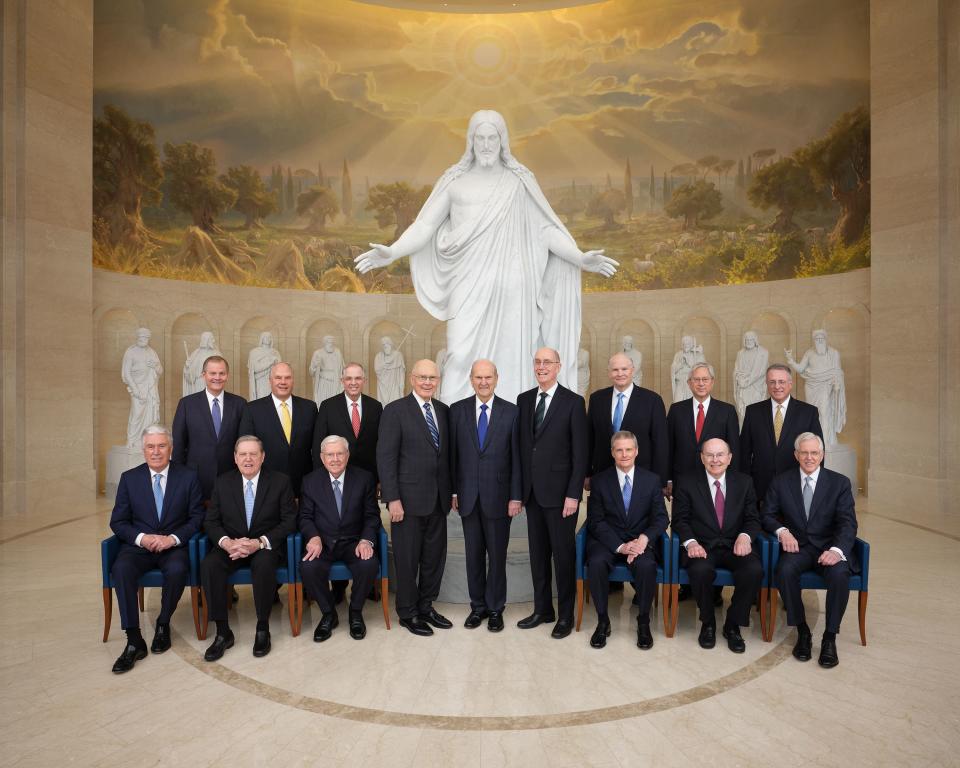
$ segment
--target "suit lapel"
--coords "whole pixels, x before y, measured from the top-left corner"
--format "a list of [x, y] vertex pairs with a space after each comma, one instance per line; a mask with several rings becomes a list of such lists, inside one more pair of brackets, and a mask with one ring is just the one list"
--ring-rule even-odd
[[[704, 422], [702, 430], [701, 437], [708, 434], [716, 434], [713, 432], [707, 430], [712, 430], [719, 417], [716, 412], [717, 410], [717, 403], [711, 396], [711, 402], [708, 409], [706, 410]], [[694, 427], [693, 431], [694, 435], [694, 441], [696, 444], [695, 424], [694, 420]]]
[[[712, 527], [718, 531], [721, 530], [717, 517], [713, 489], [710, 483], [713, 482], [707, 480], [708, 475], [704, 474], [698, 484], [701, 494], [705, 502], [705, 507], [707, 514], [708, 521]], [[725, 497], [725, 504], [729, 493]], [[729, 477], [728, 479], [728, 492], [729, 490]]]
[[806, 518], [804, 510], [802, 495], [802, 476], [799, 470], [791, 470], [788, 478], [789, 494], [794, 503], [797, 514], [798, 521], [805, 529], [806, 523]]
[[[422, 435], [432, 449], [436, 450], [428, 427], [426, 422], [425, 413], [421, 408], [417, 400], [412, 393], [407, 396], [409, 404], [409, 408], [414, 418], [417, 419], [420, 426], [420, 430]], [[434, 407], [431, 402], [431, 412], [434, 412], [434, 419], [437, 420]], [[439, 431], [439, 422], [438, 424], [438, 433]], [[441, 441], [443, 437], [441, 433]]]
[[762, 411], [763, 427], [765, 438], [774, 451], [778, 448], [774, 430], [773, 415], [774, 406], [771, 398], [762, 401], [765, 405]]
[[[262, 509], [264, 500], [267, 490], [268, 478], [262, 470], [258, 481], [255, 495], [253, 511], [251, 517], [251, 522], [248, 529], [248, 533], [254, 528], [258, 515]], [[241, 503], [241, 509], [245, 508]]]
[[[598, 401], [602, 407], [603, 419], [607, 431], [606, 435], [609, 439], [613, 433], [612, 414], [613, 400], [615, 392], [614, 387], [610, 387], [604, 390]], [[628, 416], [636, 406], [635, 397], [631, 396], [623, 416], [623, 421], [626, 421]], [[634, 391], [633, 396], [637, 393]]]
[[[559, 405], [563, 398], [561, 394], [562, 386], [558, 385], [552, 397], [548, 399], [547, 406], [547, 410], [539, 431], [534, 430], [537, 435], [542, 435], [547, 427], [552, 417], [556, 412]], [[539, 399], [539, 388], [535, 396]]]
[[231, 487], [230, 492], [233, 498], [234, 504], [234, 508], [238, 510], [240, 515], [240, 522], [243, 527], [246, 527], [246, 520], [244, 490], [246, 481], [238, 470], [235, 475], [236, 481], [230, 483]]
[[823, 501], [829, 490], [828, 485], [829, 481], [823, 469], [821, 469], [815, 488], [813, 497], [811, 503], [810, 517], [807, 521], [809, 523], [819, 511]]
[[161, 519], [166, 520], [172, 501], [173, 494], [176, 492], [177, 486], [176, 474], [172, 464], [170, 464], [163, 496]]

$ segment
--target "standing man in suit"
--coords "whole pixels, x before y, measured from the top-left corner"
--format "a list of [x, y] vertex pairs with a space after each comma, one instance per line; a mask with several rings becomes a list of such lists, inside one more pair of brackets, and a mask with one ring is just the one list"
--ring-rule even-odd
[[453, 508], [459, 512], [462, 519], [471, 610], [463, 626], [470, 629], [476, 628], [487, 618], [489, 631], [500, 632], [504, 626], [502, 615], [506, 601], [506, 560], [511, 521], [521, 510], [521, 478], [517, 406], [494, 395], [498, 377], [496, 366], [490, 360], [476, 360], [471, 367], [470, 380], [476, 395], [456, 402], [450, 407], [451, 465], [454, 484]]
[[304, 477], [300, 496], [299, 526], [306, 543], [306, 551], [301, 564], [301, 576], [307, 594], [318, 602], [322, 615], [314, 633], [314, 642], [327, 641], [339, 623], [336, 605], [327, 580], [333, 562], [344, 561], [350, 571], [353, 583], [349, 612], [349, 629], [351, 637], [358, 640], [365, 637], [366, 629], [362, 614], [363, 605], [379, 571], [379, 562], [374, 557], [374, 545], [380, 525], [380, 515], [373, 476], [361, 467], [348, 466], [350, 455], [348, 439], [333, 433], [322, 440], [318, 450], [323, 466]]
[[667, 487], [669, 446], [664, 402], [656, 392], [633, 384], [634, 364], [624, 353], [618, 353], [609, 358], [608, 373], [612, 386], [593, 392], [589, 401], [588, 439], [590, 448], [589, 469], [590, 476], [614, 465], [610, 447], [611, 436], [618, 431], [629, 431], [635, 435], [638, 443], [637, 466], [657, 474], [661, 479], [663, 489]]
[[714, 438], [702, 443], [701, 458], [705, 471], [679, 477], [673, 504], [672, 528], [682, 543], [681, 564], [688, 571], [692, 593], [698, 604], [701, 626], [698, 642], [703, 649], [713, 648], [715, 644], [715, 627], [713, 587], [717, 566], [733, 571], [735, 589], [723, 628], [723, 634], [731, 651], [743, 654], [745, 645], [739, 627], [749, 625], [750, 610], [762, 582], [762, 563], [751, 545], [761, 530], [753, 484], [748, 476], [728, 469], [733, 457], [725, 440]]
[[791, 397], [793, 382], [791, 368], [782, 364], [773, 364], [767, 368], [765, 380], [770, 398], [746, 407], [740, 441], [742, 458], [740, 464], [741, 470], [751, 475], [759, 502], [763, 505], [770, 482], [776, 475], [798, 466], [793, 447], [796, 437], [803, 432], [811, 432], [822, 438], [822, 432], [817, 407]]
[[229, 363], [221, 355], [212, 355], [203, 362], [201, 377], [205, 383], [205, 390], [182, 397], [178, 404], [173, 422], [173, 463], [187, 466], [198, 473], [204, 501], [210, 500], [216, 477], [234, 467], [233, 453], [243, 411], [246, 401], [241, 397], [224, 391], [229, 377]]
[[558, 351], [543, 347], [535, 353], [534, 372], [539, 386], [518, 395], [521, 467], [522, 471], [522, 498], [527, 510], [529, 549], [534, 591], [534, 613], [518, 622], [518, 628], [529, 629], [555, 619], [552, 598], [551, 559], [554, 567], [557, 585], [558, 617], [551, 636], [557, 639], [565, 638], [572, 631], [575, 596], [575, 536], [578, 508], [588, 464], [588, 430], [583, 398], [557, 383], [561, 363]]
[[450, 439], [447, 406], [434, 398], [440, 381], [439, 371], [434, 361], [423, 359], [415, 363], [410, 378], [413, 392], [386, 405], [382, 414], [377, 447], [377, 463], [383, 501], [387, 503], [391, 521], [391, 534], [397, 579], [396, 608], [402, 626], [415, 635], [426, 636], [434, 634], [431, 627], [449, 629], [453, 624], [434, 609], [433, 604], [439, 593], [445, 562], [447, 546], [446, 518], [452, 503], [452, 483], [449, 461]]
[[269, 377], [271, 393], [264, 397], [248, 402], [245, 407], [239, 430], [240, 434], [257, 436], [262, 442], [266, 456], [265, 469], [284, 473], [289, 477], [295, 497], [299, 495], [302, 477], [313, 469], [312, 450], [317, 412], [317, 406], [313, 401], [293, 395], [294, 379], [292, 366], [285, 362], [276, 362], [271, 367]]
[[111, 669], [117, 674], [129, 671], [137, 661], [147, 657], [147, 648], [139, 627], [138, 584], [141, 575], [158, 567], [164, 575], [160, 610], [150, 651], [158, 655], [169, 649], [171, 643], [169, 623], [187, 582], [190, 567], [187, 543], [204, 521], [200, 484], [195, 471], [171, 463], [172, 445], [170, 432], [165, 426], [153, 425], [145, 429], [141, 439], [145, 463], [122, 473], [109, 526], [122, 542], [111, 572], [117, 595], [122, 627], [128, 636], [125, 648]]
[[822, 636], [819, 665], [830, 668], [838, 664], [836, 638], [848, 600], [850, 572], [860, 572], [853, 553], [857, 530], [854, 500], [849, 480], [843, 475], [820, 466], [824, 452], [823, 440], [813, 432], [800, 433], [795, 442], [795, 456], [800, 470], [788, 470], [774, 478], [768, 490], [762, 521], [765, 530], [776, 535], [782, 548], [777, 571], [779, 589], [786, 612], [788, 625], [797, 627], [797, 640], [792, 654], [801, 662], [811, 659], [812, 640], [801, 597], [800, 578], [804, 571], [815, 570], [826, 582], [826, 628]]
[[587, 534], [585, 551], [590, 589], [598, 617], [598, 623], [589, 643], [593, 648], [603, 648], [611, 631], [607, 610], [609, 590], [609, 574], [616, 565], [626, 564], [631, 572], [633, 586], [639, 599], [637, 646], [644, 650], [652, 648], [653, 639], [650, 629], [650, 611], [655, 593], [658, 544], [668, 524], [660, 477], [636, 465], [637, 438], [629, 431], [617, 431], [611, 439], [611, 452], [616, 465], [600, 472], [592, 478], [587, 517]]
[[217, 661], [234, 643], [234, 636], [229, 626], [227, 611], [228, 576], [241, 567], [249, 567], [252, 575], [254, 602], [257, 619], [253, 656], [260, 657], [267, 655], [271, 648], [269, 620], [276, 587], [276, 570], [285, 556], [286, 537], [295, 530], [296, 514], [290, 480], [285, 474], [266, 469], [263, 442], [254, 435], [241, 435], [236, 442], [234, 458], [237, 469], [221, 475], [216, 482], [204, 526], [212, 545], [201, 565], [201, 578], [210, 619], [216, 622], [216, 637], [203, 656], [206, 661]]

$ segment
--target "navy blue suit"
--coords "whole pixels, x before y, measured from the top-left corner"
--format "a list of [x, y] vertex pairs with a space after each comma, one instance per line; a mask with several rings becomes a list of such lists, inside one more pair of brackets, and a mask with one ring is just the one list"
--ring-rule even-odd
[[484, 444], [480, 446], [476, 414], [477, 398], [472, 396], [454, 403], [450, 408], [451, 464], [454, 490], [458, 498], [458, 508], [463, 524], [468, 586], [472, 609], [502, 612], [506, 601], [506, 558], [511, 522], [508, 512], [508, 501], [520, 501], [522, 491], [517, 406], [499, 397], [492, 398]]
[[[610, 572], [615, 565], [624, 564], [630, 568], [640, 608], [639, 619], [641, 623], [649, 621], [649, 614], [656, 588], [656, 569], [661, 537], [669, 524], [659, 475], [635, 466], [629, 509], [625, 509], [622, 490], [616, 467], [610, 467], [592, 477], [587, 516], [586, 562], [590, 588], [598, 616], [606, 616], [607, 610]], [[616, 552], [617, 548], [627, 542], [637, 539], [643, 533], [649, 540], [648, 548], [629, 565], [626, 556]]]
[[[189, 574], [188, 541], [201, 528], [204, 512], [200, 486], [196, 471], [170, 463], [163, 500], [162, 516], [158, 519], [153, 490], [152, 472], [146, 463], [122, 473], [109, 526], [122, 542], [111, 572], [114, 581], [123, 630], [139, 628], [138, 579], [148, 571], [159, 567], [164, 576], [159, 623], [168, 623], [186, 585]], [[136, 545], [136, 538], [141, 534], [175, 535], [181, 543], [160, 553], [154, 553]]]
[[196, 471], [199, 477], [204, 501], [211, 497], [216, 478], [221, 474], [235, 468], [234, 448], [246, 399], [223, 391], [220, 396], [221, 414], [221, 429], [218, 437], [215, 431], [206, 390], [182, 398], [178, 403], [172, 426], [173, 451], [172, 456], [173, 463], [184, 465]]

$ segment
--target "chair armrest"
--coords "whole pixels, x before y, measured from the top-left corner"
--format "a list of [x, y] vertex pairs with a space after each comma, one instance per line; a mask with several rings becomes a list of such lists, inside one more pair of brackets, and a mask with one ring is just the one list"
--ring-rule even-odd
[[855, 551], [859, 560], [861, 569], [860, 574], [861, 579], [862, 591], [868, 591], [868, 579], [869, 567], [870, 547], [869, 543], [858, 537], [855, 541]]
[[120, 541], [115, 534], [101, 541], [102, 586], [107, 589], [111, 584], [111, 571], [113, 563], [119, 551]]

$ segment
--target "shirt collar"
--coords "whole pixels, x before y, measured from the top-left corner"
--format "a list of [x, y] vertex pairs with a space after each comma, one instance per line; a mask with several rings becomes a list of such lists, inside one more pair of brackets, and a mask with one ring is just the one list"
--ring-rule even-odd
[[492, 408], [494, 397], [492, 397], [484, 404], [479, 397], [480, 396], [475, 396], [475, 410], [479, 413], [481, 409], [481, 405], [486, 405], [488, 415], [492, 412]]
[[714, 478], [710, 473], [705, 470], [705, 474], [707, 479], [708, 484], [712, 493], [715, 488], [714, 483], [717, 481], [719, 481], [721, 485], [721, 489], [725, 492], [726, 486], [726, 472], [718, 478]]
[[[702, 403], [705, 412], [708, 410], [712, 401], [712, 397], [708, 395]], [[696, 413], [700, 404], [695, 397], [692, 398], [692, 405], [694, 413]]]
[[543, 390], [538, 387], [537, 395], [539, 399], [539, 394], [545, 391], [548, 396], [548, 400], [552, 400], [553, 397], [559, 385], [558, 381], [554, 383], [549, 390]]
[[635, 468], [635, 464], [629, 471], [625, 473], [618, 467], [616, 467], [619, 483], [621, 489], [624, 485], [625, 477], [630, 476], [631, 486], [633, 486], [634, 482]]
[[248, 480], [252, 481], [254, 489], [257, 489], [259, 479], [261, 472], [258, 472], [256, 475], [249, 479], [243, 476], [242, 472], [241, 474], [242, 484], [245, 489]]
[[286, 402], [290, 410], [292, 416], [292, 395], [283, 401], [278, 398], [271, 392], [271, 397], [274, 403], [276, 409], [279, 410], [282, 403]]
[[224, 400], [224, 391], [222, 390], [219, 394], [215, 395], [210, 392], [206, 387], [204, 390], [208, 401], [208, 406], [212, 408], [214, 398], [217, 398], [219, 403], [222, 407]]
[[[821, 467], [818, 465], [816, 469], [809, 476], [815, 486], [817, 482], [819, 477]], [[800, 468], [801, 478], [801, 488], [805, 483], [805, 479], [808, 475]]]
[[341, 473], [339, 477], [334, 476], [333, 474], [328, 471], [328, 477], [329, 475], [331, 486], [334, 481], [339, 480], [343, 487], [346, 468]]
[[425, 403], [429, 402], [431, 405], [431, 409], [434, 409], [434, 405], [432, 399], [429, 401], [425, 400], [418, 395], [415, 391], [410, 392], [415, 398], [419, 406], [421, 411], [422, 411]]
[[612, 395], [615, 403], [618, 394], [623, 394], [625, 400], [629, 400], [630, 397], [635, 386], [632, 380], [625, 389], [621, 393], [615, 386], [611, 388], [613, 393]]
[[776, 412], [777, 406], [780, 405], [784, 412], [786, 411], [791, 399], [791, 395], [788, 395], [783, 402], [779, 404], [771, 397], [771, 411], [774, 415]]
[[353, 401], [345, 391], [343, 394], [346, 401], [348, 410], [352, 412], [352, 406], [354, 402], [357, 404], [358, 408], [362, 410], [362, 394], [358, 397], [356, 401]]
[[169, 461], [167, 465], [162, 471], [156, 472], [152, 469], [150, 469], [150, 473], [151, 481], [153, 481], [154, 476], [158, 474], [163, 477], [163, 482], [165, 483], [167, 482], [169, 474], [170, 465]]

